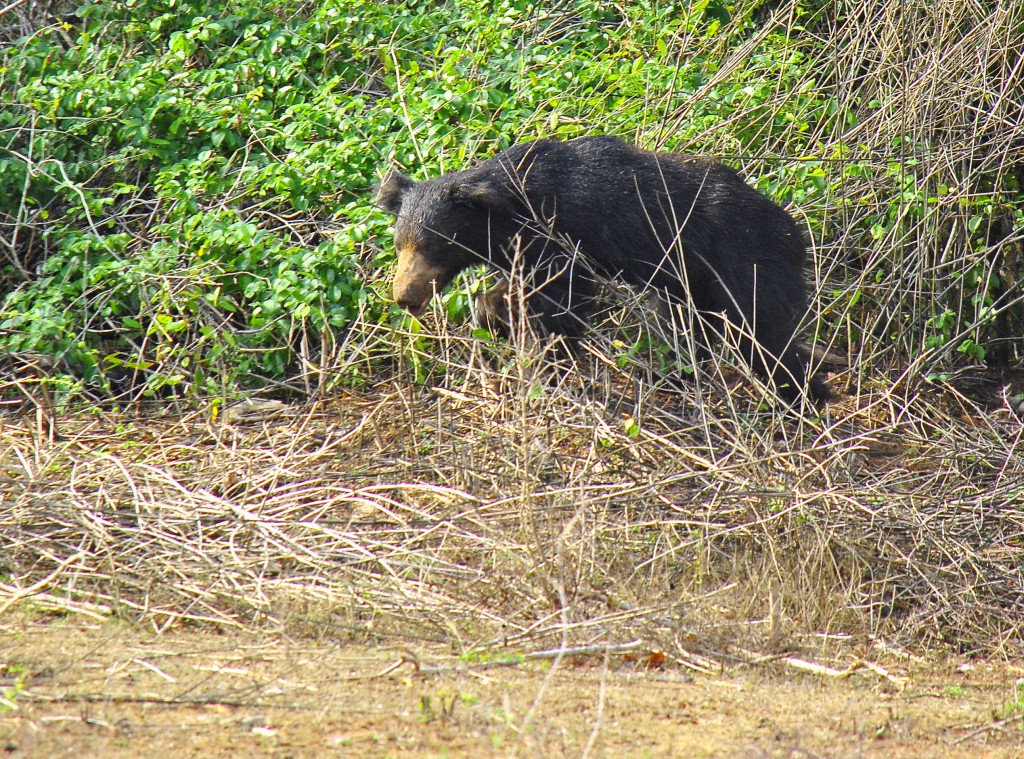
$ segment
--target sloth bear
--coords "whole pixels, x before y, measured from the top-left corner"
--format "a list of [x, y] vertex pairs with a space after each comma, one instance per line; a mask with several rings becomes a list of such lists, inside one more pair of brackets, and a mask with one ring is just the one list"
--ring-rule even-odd
[[[515, 270], [525, 283], [523, 295], [529, 314], [546, 331], [572, 338], [581, 337], [595, 309], [601, 278], [617, 278], [644, 292], [655, 292], [668, 303], [687, 306], [719, 328], [723, 317], [738, 330], [740, 352], [753, 368], [784, 401], [793, 402], [805, 393], [814, 401], [830, 397], [822, 380], [808, 376], [808, 353], [796, 335], [806, 308], [804, 273], [806, 250], [796, 223], [786, 211], [748, 185], [737, 172], [710, 158], [644, 151], [610, 135], [567, 140], [543, 139], [515, 146], [469, 169], [418, 182], [395, 172], [387, 176], [378, 188], [378, 205], [395, 216], [394, 239], [399, 259], [392, 289], [396, 303], [417, 316], [460, 271], [483, 262], [506, 274]], [[500, 304], [490, 303], [489, 311], [501, 312]], [[706, 345], [698, 358], [707, 358]]]

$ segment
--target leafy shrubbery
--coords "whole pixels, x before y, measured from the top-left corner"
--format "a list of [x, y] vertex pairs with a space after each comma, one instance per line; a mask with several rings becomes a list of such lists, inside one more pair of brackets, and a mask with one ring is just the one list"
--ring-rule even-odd
[[[574, 2], [549, 9], [522, 1], [384, 4], [368, 0], [206, 2], [132, 0], [84, 6], [74, 24], [49, 23], [4, 51], [0, 76], [0, 224], [2, 228], [0, 339], [6, 352], [35, 351], [56, 356], [67, 375], [100, 387], [203, 394], [295, 376], [324, 345], [356, 327], [408, 322], [376, 293], [379, 267], [390, 261], [385, 216], [372, 208], [371, 188], [381, 170], [393, 164], [422, 177], [455, 168], [523, 139], [611, 131], [651, 147], [712, 153], [744, 166], [762, 190], [797, 207], [815, 243], [821, 331], [898, 365], [927, 350], [939, 359], [955, 350], [978, 359], [991, 335], [1019, 327], [1021, 298], [1010, 290], [1020, 259], [1020, 175], [981, 160], [956, 177], [956, 164], [943, 161], [938, 129], [899, 121], [892, 81], [849, 72], [839, 47], [856, 19], [827, 19], [814, 3], [794, 3], [789, 14], [768, 18], [759, 5]], [[988, 135], [984, 155], [998, 148]]]

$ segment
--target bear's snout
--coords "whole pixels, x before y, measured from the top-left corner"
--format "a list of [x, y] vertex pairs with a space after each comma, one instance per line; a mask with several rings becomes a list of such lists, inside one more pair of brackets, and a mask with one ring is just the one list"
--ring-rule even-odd
[[400, 282], [396, 279], [393, 291], [394, 300], [397, 305], [409, 311], [412, 315], [417, 316], [421, 315], [425, 310], [434, 292], [433, 288], [424, 296], [421, 291], [421, 288], [400, 288]]
[[393, 284], [393, 296], [395, 303], [415, 316], [421, 315], [426, 309], [434, 294], [447, 284], [447, 274], [441, 267], [433, 266], [414, 250], [399, 250], [398, 263]]
[[401, 307], [405, 309], [412, 315], [417, 317], [423, 314], [426, 309], [430, 299], [428, 298], [421, 302], [417, 303], [414, 301], [405, 300], [396, 298], [396, 303]]

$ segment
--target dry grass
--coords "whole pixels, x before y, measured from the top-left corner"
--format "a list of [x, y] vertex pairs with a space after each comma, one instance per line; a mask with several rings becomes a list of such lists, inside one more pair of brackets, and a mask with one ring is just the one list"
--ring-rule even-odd
[[459, 652], [625, 643], [638, 639], [699, 670], [786, 649], [836, 655], [843, 640], [901, 646], [940, 645], [1011, 655], [1021, 650], [1024, 549], [1018, 419], [1008, 410], [983, 410], [943, 390], [898, 395], [886, 388], [835, 402], [821, 418], [759, 410], [760, 395], [737, 378], [705, 377], [704, 392], [651, 390], [648, 376], [637, 370], [621, 372], [597, 356], [556, 372], [530, 352], [498, 354], [501, 371], [468, 366], [479, 347], [446, 331], [434, 342], [454, 364], [434, 389], [417, 389], [403, 379], [308, 406], [244, 405], [220, 414], [81, 415], [59, 419], [57, 441], [30, 415], [4, 417], [0, 451], [0, 527], [6, 547], [0, 609], [24, 602], [141, 620], [159, 629], [190, 623], [236, 626], [279, 625], [310, 635], [445, 642]]
[[[816, 133], [824, 155], [838, 158], [835, 169], [844, 171], [840, 189], [830, 197], [825, 231], [816, 248], [822, 306], [851, 314], [855, 360], [869, 366], [899, 366], [913, 356], [907, 375], [946, 370], [957, 363], [964, 338], [986, 345], [990, 361], [999, 364], [1019, 364], [1023, 292], [1019, 286], [1024, 255], [1024, 236], [1014, 199], [1024, 185], [1024, 26], [1024, 12], [1016, 4], [944, 1], [929, 3], [910, 1], [898, 3], [862, 2], [844, 23], [826, 24], [825, 44], [811, 70], [830, 70], [840, 105], [856, 114], [856, 125]], [[958, 320], [941, 346], [925, 340], [937, 331], [928, 322], [948, 308]], [[845, 308], [855, 293], [863, 297], [860, 308]], [[855, 162], [867, 169], [852, 175], [847, 168]], [[867, 236], [875, 221], [893, 219]], [[984, 234], [983, 244], [969, 231], [973, 228]], [[1003, 284], [988, 290], [993, 279]]]
[[[812, 240], [816, 314], [823, 341], [842, 351], [858, 366], [903, 370], [909, 380], [965, 364], [959, 350], [967, 339], [985, 346], [990, 364], [1018, 366], [1022, 358], [1024, 235], [1018, 198], [1024, 181], [1024, 8], [1018, 3], [904, 0], [897, 3], [872, 0], [854, 5], [826, 3], [808, 16], [798, 2], [781, 3], [757, 35], [736, 50], [722, 51], [719, 72], [679, 105], [665, 110], [655, 131], [636, 135], [643, 144], [690, 149], [672, 142], [696, 103], [714, 96], [715, 88], [755, 62], [765, 38], [782, 31], [808, 55], [804, 78], [779, 82], [768, 103], [734, 103], [734, 114], [693, 137], [692, 145], [741, 164], [750, 178], [815, 167], [826, 186], [821, 197], [799, 199], [791, 210], [806, 220]], [[827, 92], [837, 112], [850, 114], [851, 119], [786, 120], [805, 91]], [[765, 141], [760, 153], [748, 156], [730, 132], [752, 122], [767, 124], [759, 134]], [[677, 41], [680, 56], [707, 54], [718, 40], [690, 37]], [[948, 309], [956, 322], [941, 331], [932, 322]], [[946, 340], [927, 340], [942, 331]], [[807, 146], [797, 156], [794, 145]]]

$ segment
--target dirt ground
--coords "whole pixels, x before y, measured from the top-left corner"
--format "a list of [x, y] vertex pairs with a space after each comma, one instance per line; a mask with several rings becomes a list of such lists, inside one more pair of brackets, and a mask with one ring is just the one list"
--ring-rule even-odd
[[865, 668], [844, 679], [799, 670], [780, 662], [707, 675], [666, 662], [662, 669], [646, 670], [635, 657], [594, 655], [500, 666], [462, 662], [441, 650], [377, 648], [290, 640], [278, 636], [196, 630], [155, 633], [109, 622], [8, 614], [0, 623], [0, 751], [12, 757], [443, 756], [624, 756], [855, 757], [1024, 756], [1022, 667], [1001, 663], [897, 657], [883, 664], [893, 680]]

